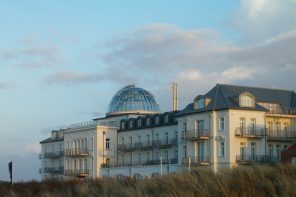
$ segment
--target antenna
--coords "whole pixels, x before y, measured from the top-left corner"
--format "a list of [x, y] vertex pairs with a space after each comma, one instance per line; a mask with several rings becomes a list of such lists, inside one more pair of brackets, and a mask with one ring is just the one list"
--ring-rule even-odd
[[172, 85], [173, 97], [173, 111], [177, 111], [178, 109], [178, 87], [177, 83], [173, 83]]

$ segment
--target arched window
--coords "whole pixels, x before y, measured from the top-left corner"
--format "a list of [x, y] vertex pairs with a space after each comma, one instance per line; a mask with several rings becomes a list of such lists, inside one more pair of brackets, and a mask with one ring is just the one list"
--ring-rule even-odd
[[252, 95], [247, 93], [243, 93], [240, 97], [239, 99], [239, 103], [241, 107], [255, 107], [255, 99]]

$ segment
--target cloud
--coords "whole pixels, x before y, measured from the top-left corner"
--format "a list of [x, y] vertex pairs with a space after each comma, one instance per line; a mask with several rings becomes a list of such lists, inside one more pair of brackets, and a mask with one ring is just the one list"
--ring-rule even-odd
[[6, 90], [14, 88], [16, 86], [14, 84], [8, 83], [0, 82], [0, 90]]
[[31, 154], [34, 153], [36, 154], [41, 152], [41, 145], [38, 143], [31, 143], [33, 144], [28, 144], [25, 146], [25, 150], [26, 152]]
[[233, 25], [240, 30], [246, 33], [247, 35], [245, 38], [248, 40], [261, 40], [274, 35], [289, 31], [296, 28], [296, 19], [295, 15], [296, 11], [296, 0], [241, 0], [239, 8], [231, 20]]
[[195, 97], [197, 89], [205, 91], [217, 83], [232, 83], [242, 85], [246, 85], [265, 86], [270, 87], [274, 86], [292, 89], [291, 81], [295, 82], [294, 77], [288, 71], [294, 70], [296, 66], [296, 29], [276, 35], [262, 41], [247, 45], [225, 43], [219, 36], [219, 33], [214, 30], [194, 29], [183, 29], [167, 24], [151, 24], [131, 32], [120, 35], [110, 41], [105, 43], [106, 50], [102, 53], [98, 54], [97, 58], [106, 68], [104, 72], [100, 73], [100, 79], [105, 80], [122, 83], [129, 83], [135, 80], [140, 84], [147, 84], [160, 95], [160, 103], [166, 103], [169, 92], [163, 91], [164, 87], [158, 87], [162, 84], [166, 86], [170, 82], [175, 81], [179, 83], [181, 88], [187, 89], [183, 93], [188, 98], [182, 98], [186, 104], [186, 99]]
[[100, 76], [100, 75], [94, 73], [78, 72], [70, 71], [66, 71], [64, 72], [60, 72], [49, 75], [45, 77], [45, 80], [46, 84], [51, 85], [57, 84], [70, 85], [74, 85], [83, 83], [96, 82], [101, 81], [102, 79]]
[[30, 68], [51, 67], [56, 66], [65, 63], [65, 56], [63, 51], [61, 47], [57, 43], [53, 42], [49, 43], [43, 42], [39, 42], [35, 36], [25, 36], [21, 41], [21, 42], [16, 45], [19, 47], [13, 48], [0, 48], [0, 60], [6, 64], [13, 65], [25, 68]]

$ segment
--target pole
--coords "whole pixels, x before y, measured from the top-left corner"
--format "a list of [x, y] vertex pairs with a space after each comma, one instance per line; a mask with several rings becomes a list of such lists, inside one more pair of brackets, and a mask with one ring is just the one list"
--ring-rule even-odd
[[162, 157], [160, 157], [160, 174], [162, 178]]
[[189, 155], [189, 162], [188, 167], [190, 173], [191, 170], [191, 157]]
[[10, 181], [11, 187], [12, 189], [12, 162], [11, 160], [8, 164], [9, 171], [10, 177]]

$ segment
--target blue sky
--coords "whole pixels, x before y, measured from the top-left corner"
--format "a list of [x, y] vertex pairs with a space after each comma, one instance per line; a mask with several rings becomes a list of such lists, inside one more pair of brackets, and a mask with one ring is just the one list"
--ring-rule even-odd
[[226, 83], [288, 89], [295, 90], [296, 46], [296, 0], [273, 0], [183, 1], [103, 1], [13, 1], [0, 2], [0, 126], [0, 180], [8, 180], [7, 164], [9, 160], [15, 161], [17, 180], [39, 179], [38, 169], [40, 165], [37, 155], [40, 148], [38, 142], [48, 136], [51, 129], [63, 127], [73, 123], [81, 122], [102, 116], [106, 113], [109, 102], [117, 90], [129, 83], [133, 83], [151, 91], [159, 101], [162, 111], [170, 110], [171, 106], [170, 82], [179, 82], [180, 94], [180, 109], [190, 102], [196, 95], [205, 93], [217, 83]]

